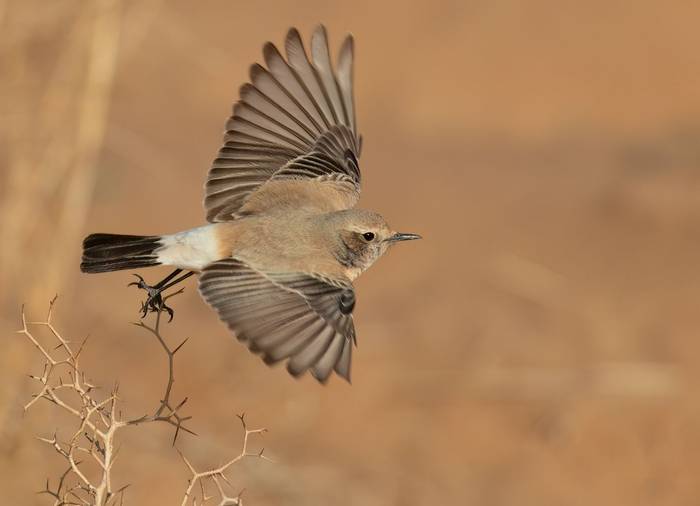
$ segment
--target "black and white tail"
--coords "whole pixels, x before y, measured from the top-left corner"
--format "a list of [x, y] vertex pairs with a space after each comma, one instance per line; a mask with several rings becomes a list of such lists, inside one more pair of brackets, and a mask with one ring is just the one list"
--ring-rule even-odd
[[81, 266], [81, 271], [88, 273], [97, 273], [142, 267], [160, 265], [156, 251], [163, 246], [160, 236], [141, 236], [97, 233], [87, 236], [83, 242], [83, 252]]

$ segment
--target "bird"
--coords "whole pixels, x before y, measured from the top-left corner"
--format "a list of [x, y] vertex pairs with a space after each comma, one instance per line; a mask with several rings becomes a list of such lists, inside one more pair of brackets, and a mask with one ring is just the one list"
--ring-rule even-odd
[[335, 67], [331, 60], [327, 31], [321, 24], [312, 31], [308, 53], [298, 29], [290, 28], [284, 42], [285, 57], [271, 41], [263, 46], [264, 65], [253, 64], [227, 122], [223, 142], [206, 178], [204, 203], [207, 225], [172, 234], [144, 236], [105, 233], [89, 234], [83, 241], [81, 272], [97, 273], [162, 265], [176, 267], [170, 276], [151, 286], [139, 274], [134, 284], [148, 293], [141, 317], [152, 311], [167, 310], [172, 320], [173, 311], [163, 303], [162, 291], [197, 273], [199, 293], [237, 338], [269, 365], [285, 362], [288, 372], [296, 378], [308, 372], [323, 385], [333, 373], [350, 383], [352, 348], [357, 345], [353, 316], [356, 298], [353, 282], [395, 243], [422, 238], [417, 234], [395, 232], [379, 213], [356, 207], [360, 196], [361, 175], [359, 165], [363, 137], [358, 134], [353, 87], [354, 38], [349, 33], [341, 44]]

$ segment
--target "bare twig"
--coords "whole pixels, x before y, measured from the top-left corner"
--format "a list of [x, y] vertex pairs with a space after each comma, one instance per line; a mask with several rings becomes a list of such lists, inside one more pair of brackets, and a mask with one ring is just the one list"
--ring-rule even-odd
[[[38, 351], [44, 360], [42, 375], [29, 376], [39, 384], [39, 390], [25, 406], [25, 411], [41, 399], [58, 406], [77, 419], [78, 424], [67, 441], [61, 442], [55, 432], [51, 438], [39, 438], [69, 463], [68, 469], [60, 478], [56, 489], [51, 490], [48, 480], [44, 491], [55, 499], [54, 505], [75, 504], [88, 504], [103, 505], [112, 504], [113, 495], [110, 474], [114, 460], [114, 442], [117, 431], [126, 424], [116, 416], [118, 390], [116, 386], [107, 397], [100, 399], [95, 391], [96, 387], [86, 379], [86, 374], [80, 369], [80, 357], [85, 341], [75, 350], [68, 338], [64, 338], [54, 325], [52, 319], [56, 297], [50, 303], [46, 320], [38, 322], [28, 322], [23, 309], [22, 314], [22, 329], [18, 332], [26, 337]], [[50, 349], [39, 341], [30, 328], [36, 326], [47, 327], [58, 345]], [[81, 467], [81, 461], [76, 458], [79, 453], [85, 454], [97, 465], [97, 478]], [[77, 394], [77, 401], [64, 395], [67, 391]], [[64, 382], [61, 371], [67, 375], [68, 381]]]
[[[174, 359], [175, 355], [182, 347], [186, 343], [188, 339], [183, 340], [179, 345], [171, 349], [166, 342], [160, 332], [160, 327], [162, 311], [156, 312], [156, 318], [154, 326], [150, 326], [141, 321], [134, 323], [137, 327], [145, 329], [156, 338], [158, 342], [167, 356], [168, 362], [168, 379], [165, 387], [165, 391], [158, 407], [152, 415], [145, 415], [141, 417], [128, 420], [124, 423], [128, 425], [136, 425], [147, 422], [160, 421], [168, 423], [175, 427], [175, 432], [173, 437], [172, 444], [174, 445], [181, 430], [189, 433], [195, 435], [193, 431], [182, 425], [192, 417], [184, 417], [179, 414], [179, 410], [184, 406], [188, 399], [186, 397], [174, 406], [171, 400], [172, 388], [175, 380], [174, 375]], [[163, 304], [170, 298], [183, 292], [183, 288], [163, 298]]]
[[251, 435], [258, 434], [262, 435], [268, 430], [264, 428], [249, 429], [245, 420], [245, 414], [237, 415], [242, 425], [244, 431], [241, 452], [236, 456], [220, 466], [203, 471], [197, 471], [186, 457], [178, 451], [181, 457], [191, 474], [182, 501], [180, 506], [196, 505], [195, 488], [199, 484], [201, 505], [213, 497], [206, 494], [205, 482], [210, 481], [214, 483], [219, 497], [219, 506], [242, 506], [241, 496], [244, 490], [239, 491], [235, 496], [231, 496], [227, 490], [232, 487], [226, 476], [226, 472], [235, 464], [245, 458], [250, 457], [263, 459], [271, 461], [264, 453], [264, 448], [257, 452], [249, 452], [249, 439]]
[[[171, 399], [175, 380], [174, 357], [187, 340], [171, 348], [160, 329], [162, 312], [157, 312], [153, 326], [140, 322], [135, 325], [154, 336], [168, 359], [168, 375], [163, 394], [152, 414], [134, 418], [122, 417], [119, 407], [118, 383], [106, 395], [95, 385], [89, 381], [80, 363], [80, 357], [85, 345], [85, 339], [77, 346], [61, 334], [52, 321], [56, 298], [50, 302], [47, 318], [42, 321], [28, 321], [23, 308], [21, 318], [23, 328], [17, 332], [26, 337], [44, 361], [41, 375], [29, 375], [38, 385], [38, 390], [24, 406], [25, 412], [41, 399], [54, 404], [74, 418], [77, 423], [70, 431], [67, 440], [60, 439], [55, 431], [51, 437], [38, 437], [69, 464], [52, 489], [49, 479], [41, 492], [54, 499], [53, 506], [76, 505], [104, 506], [123, 504], [126, 485], [116, 489], [113, 483], [113, 470], [117, 456], [116, 440], [121, 428], [162, 421], [174, 427], [173, 446], [180, 431], [195, 433], [183, 424], [192, 418], [180, 415], [180, 411], [187, 401], [186, 397], [177, 404]], [[221, 505], [241, 504], [240, 493], [234, 496], [226, 490], [231, 489], [225, 474], [231, 466], [246, 457], [268, 458], [262, 452], [254, 453], [249, 452], [249, 437], [254, 434], [262, 434], [266, 429], [248, 429], [244, 416], [239, 415], [244, 431], [242, 452], [223, 465], [206, 471], [197, 472], [185, 457], [179, 452], [192, 474], [182, 504], [201, 504], [213, 498], [206, 493], [206, 484], [214, 483]], [[34, 326], [48, 329], [55, 344], [50, 346], [38, 339], [33, 331]], [[163, 300], [182, 292], [178, 291]], [[195, 488], [199, 484], [199, 493]]]

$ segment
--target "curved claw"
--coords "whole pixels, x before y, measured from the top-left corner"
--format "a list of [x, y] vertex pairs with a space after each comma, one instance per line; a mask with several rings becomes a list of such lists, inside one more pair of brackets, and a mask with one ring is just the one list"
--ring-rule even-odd
[[169, 316], [168, 322], [171, 322], [174, 316], [174, 310], [168, 306], [164, 304], [163, 304], [161, 308], [163, 310], [167, 312]]
[[146, 317], [148, 313], [148, 306], [147, 302], [143, 302], [140, 310], [142, 319]]
[[139, 274], [133, 273], [134, 276], [138, 278], [139, 281], [137, 281], [129, 283], [128, 284], [127, 286], [136, 286], [140, 288], [144, 285], [145, 285], [145, 280]]
[[163, 289], [159, 285], [153, 286], [148, 285], [143, 278], [138, 274], [134, 273], [133, 275], [139, 280], [130, 283], [126, 286], [135, 286], [146, 291], [147, 295], [146, 301], [142, 302], [140, 310], [141, 318], [145, 318], [149, 312], [154, 312], [158, 313], [162, 311], [166, 311], [169, 317], [168, 322], [172, 321], [174, 314], [174, 310], [165, 304], [161, 293]]

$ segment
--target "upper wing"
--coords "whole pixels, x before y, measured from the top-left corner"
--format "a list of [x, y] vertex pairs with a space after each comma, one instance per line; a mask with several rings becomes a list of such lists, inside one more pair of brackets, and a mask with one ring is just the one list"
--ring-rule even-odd
[[336, 285], [303, 273], [264, 273], [255, 270], [239, 260], [231, 258], [215, 262], [204, 269], [199, 280], [199, 290], [205, 300], [218, 311], [219, 316], [251, 351], [262, 354], [263, 359], [268, 365], [288, 358], [287, 370], [296, 377], [310, 369], [313, 376], [321, 382], [325, 382], [333, 371], [350, 382], [351, 352], [355, 337], [352, 315], [355, 299], [353, 288], [349, 283]]
[[299, 32], [292, 27], [286, 37], [286, 61], [271, 42], [264, 46], [265, 67], [255, 64], [250, 69], [250, 82], [241, 87], [239, 101], [234, 105], [232, 117], [227, 122], [224, 144], [210, 170], [206, 184], [205, 208], [209, 222], [228, 221], [240, 214], [249, 214], [260, 210], [242, 209], [253, 194], [262, 190], [267, 181], [285, 179], [328, 181], [348, 195], [337, 205], [350, 207], [359, 197], [360, 172], [358, 166], [361, 140], [357, 133], [352, 87], [353, 69], [353, 39], [349, 35], [342, 44], [336, 69], [332, 67], [325, 28], [319, 25], [311, 37], [311, 59], [307, 57]]

